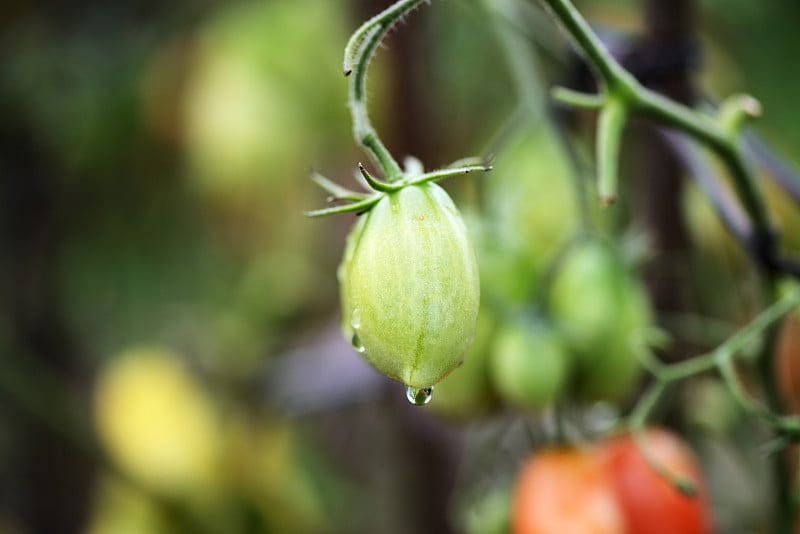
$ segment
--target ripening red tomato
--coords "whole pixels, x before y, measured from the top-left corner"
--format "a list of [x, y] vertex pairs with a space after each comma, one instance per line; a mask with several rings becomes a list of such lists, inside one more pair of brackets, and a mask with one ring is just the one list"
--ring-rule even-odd
[[669, 482], [652, 469], [631, 436], [620, 437], [607, 442], [604, 448], [607, 455], [607, 468], [616, 497], [625, 519], [628, 534], [703, 534], [711, 532], [710, 510], [706, 493], [697, 463], [687, 445], [675, 435], [663, 429], [650, 429], [647, 434], [654, 456], [669, 470], [679, 476], [686, 477], [697, 485], [698, 494], [692, 497], [682, 494]]
[[800, 413], [800, 315], [794, 314], [785, 318], [781, 326], [775, 350], [777, 360], [775, 364], [779, 389], [786, 408], [793, 413]]
[[517, 534], [622, 534], [626, 532], [622, 511], [617, 502], [613, 487], [610, 481], [603, 456], [595, 449], [564, 449], [549, 449], [535, 454], [525, 463], [516, 486], [512, 504], [512, 533]]
[[697, 485], [698, 495], [688, 498], [652, 469], [645, 459], [631, 436], [617, 437], [594, 447], [549, 449], [535, 454], [524, 465], [517, 482], [512, 504], [512, 525], [514, 534], [706, 534], [712, 531], [709, 503], [697, 464], [689, 448], [676, 436], [663, 429], [652, 429], [647, 432], [651, 448], [656, 458], [673, 473], [690, 479]]

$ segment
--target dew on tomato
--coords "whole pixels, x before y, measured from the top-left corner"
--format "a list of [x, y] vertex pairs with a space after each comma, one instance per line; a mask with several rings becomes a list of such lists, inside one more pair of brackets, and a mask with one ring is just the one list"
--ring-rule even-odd
[[434, 385], [426, 388], [418, 388], [411, 386], [406, 386], [405, 389], [407, 399], [410, 404], [418, 406], [426, 405], [431, 401], [433, 393]]
[[421, 185], [412, 185], [387, 194], [362, 216], [351, 232], [338, 274], [341, 286], [342, 324], [345, 335], [359, 352], [380, 372], [414, 389], [415, 404], [431, 400], [426, 395], [418, 393], [436, 384], [460, 364], [475, 334], [480, 292], [477, 261], [465, 226], [447, 193], [434, 183]]

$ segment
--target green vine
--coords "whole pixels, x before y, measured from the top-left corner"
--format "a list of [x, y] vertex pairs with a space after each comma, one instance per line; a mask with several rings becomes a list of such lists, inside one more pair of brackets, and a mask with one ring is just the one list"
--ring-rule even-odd
[[791, 291], [759, 315], [752, 321], [721, 344], [713, 351], [676, 364], [665, 365], [646, 354], [643, 363], [653, 376], [655, 380], [643, 395], [629, 418], [629, 427], [636, 437], [645, 457], [654, 469], [672, 482], [674, 486], [687, 495], [696, 494], [696, 489], [691, 481], [676, 476], [659, 463], [649, 449], [646, 438], [645, 429], [650, 416], [668, 387], [674, 383], [702, 373], [717, 370], [737, 403], [744, 411], [768, 424], [782, 436], [791, 439], [800, 439], [800, 417], [775, 413], [757, 403], [750, 397], [735, 370], [735, 359], [743, 350], [761, 337], [766, 331], [787, 314], [800, 307], [800, 287], [794, 287]]
[[760, 115], [760, 107], [755, 99], [749, 96], [735, 96], [726, 100], [715, 115], [691, 109], [667, 98], [643, 86], [613, 58], [569, 0], [543, 0], [575, 43], [603, 83], [603, 93], [599, 95], [588, 95], [560, 88], [553, 92], [553, 97], [562, 103], [578, 107], [600, 109], [601, 123], [598, 133], [597, 148], [600, 171], [600, 194], [604, 204], [614, 203], [616, 195], [616, 171], [619, 154], [618, 138], [627, 117], [636, 114], [648, 117], [667, 126], [675, 128], [689, 135], [713, 149], [729, 168], [738, 195], [759, 233], [766, 236], [772, 233], [772, 226], [753, 171], [746, 158], [741, 137], [742, 128], [746, 120]]

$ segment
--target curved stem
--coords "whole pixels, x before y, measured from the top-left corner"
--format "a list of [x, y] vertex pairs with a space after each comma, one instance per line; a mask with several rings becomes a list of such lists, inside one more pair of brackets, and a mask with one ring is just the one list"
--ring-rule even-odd
[[659, 400], [666, 390], [668, 382], [658, 380], [644, 394], [632, 414], [629, 423], [632, 435], [647, 464], [660, 476], [684, 495], [693, 496], [697, 495], [697, 486], [695, 482], [688, 478], [680, 476], [667, 467], [653, 452], [645, 429], [648, 418], [657, 405]]
[[715, 351], [676, 364], [666, 365], [653, 358], [646, 358], [643, 363], [655, 378], [655, 382], [646, 390], [633, 410], [629, 422], [629, 427], [645, 459], [651, 467], [678, 490], [687, 495], [693, 495], [696, 491], [696, 486], [691, 480], [677, 476], [658, 461], [650, 449], [645, 430], [649, 418], [669, 385], [677, 381], [717, 368], [725, 381], [729, 390], [742, 409], [765, 422], [784, 435], [794, 438], [800, 437], [800, 417], [781, 415], [760, 406], [751, 399], [736, 373], [734, 365], [734, 357], [777, 321], [800, 305], [800, 288], [795, 288], [724, 342]]
[[793, 416], [784, 416], [771, 411], [757, 404], [750, 396], [736, 373], [731, 353], [723, 353], [717, 363], [721, 374], [738, 405], [747, 413], [763, 421], [781, 433], [795, 437], [800, 437], [800, 418]]
[[617, 63], [586, 21], [568, 0], [544, 0], [546, 5], [559, 21], [564, 29], [574, 41], [589, 63], [598, 73], [604, 83], [608, 86], [629, 86], [638, 85], [634, 78]]
[[349, 96], [349, 105], [352, 117], [355, 141], [365, 147], [387, 182], [398, 181], [402, 176], [401, 168], [380, 139], [369, 119], [366, 102], [366, 79], [369, 63], [378, 45], [392, 27], [406, 14], [421, 4], [425, 0], [400, 0], [366, 22], [352, 35], [345, 49], [344, 66], [344, 75], [351, 76]]

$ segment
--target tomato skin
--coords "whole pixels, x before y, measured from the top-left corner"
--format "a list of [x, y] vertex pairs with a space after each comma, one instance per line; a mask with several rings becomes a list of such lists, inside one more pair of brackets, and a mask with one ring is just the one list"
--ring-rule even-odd
[[775, 364], [778, 387], [787, 410], [796, 414], [800, 413], [800, 314], [794, 314], [785, 318], [781, 325], [775, 348], [776, 360]]
[[699, 468], [689, 448], [675, 435], [663, 429], [650, 429], [646, 434], [654, 455], [666, 468], [677, 475], [691, 479], [698, 487], [698, 494], [693, 497], [684, 496], [669, 482], [652, 469], [630, 435], [608, 441], [605, 448], [609, 476], [626, 523], [628, 534], [706, 534], [712, 531], [706, 490], [702, 483]]
[[606, 242], [592, 239], [577, 244], [567, 255], [553, 281], [549, 297], [550, 311], [562, 327], [567, 337], [575, 361], [576, 392], [581, 398], [592, 401], [601, 400], [616, 402], [625, 399], [632, 391], [638, 380], [642, 370], [639, 360], [639, 351], [647, 350], [644, 335], [651, 321], [649, 307], [644, 293], [638, 282], [627, 269], [618, 251]]
[[512, 533], [518, 534], [710, 534], [713, 530], [707, 494], [696, 462], [689, 448], [675, 435], [665, 430], [653, 428], [646, 433], [654, 456], [672, 473], [693, 480], [699, 492], [693, 498], [684, 495], [650, 467], [631, 435], [614, 438], [592, 448], [562, 448], [545, 450], [535, 454], [525, 463], [517, 482], [512, 504]]
[[385, 195], [363, 216], [352, 230], [338, 274], [341, 287], [343, 331], [363, 357], [386, 376], [416, 388], [426, 388], [436, 384], [460, 364], [475, 335], [480, 293], [478, 265], [469, 235], [457, 209], [445, 191], [434, 183], [408, 186]]
[[494, 341], [490, 369], [492, 381], [500, 396], [510, 405], [520, 409], [537, 410], [556, 400], [563, 392], [569, 378], [570, 363], [565, 344], [553, 325], [521, 321], [506, 323], [499, 328]]
[[622, 534], [626, 532], [622, 512], [617, 503], [613, 488], [609, 481], [603, 457], [595, 449], [550, 449], [537, 453], [527, 461], [519, 477], [512, 502], [512, 533], [517, 534]]

